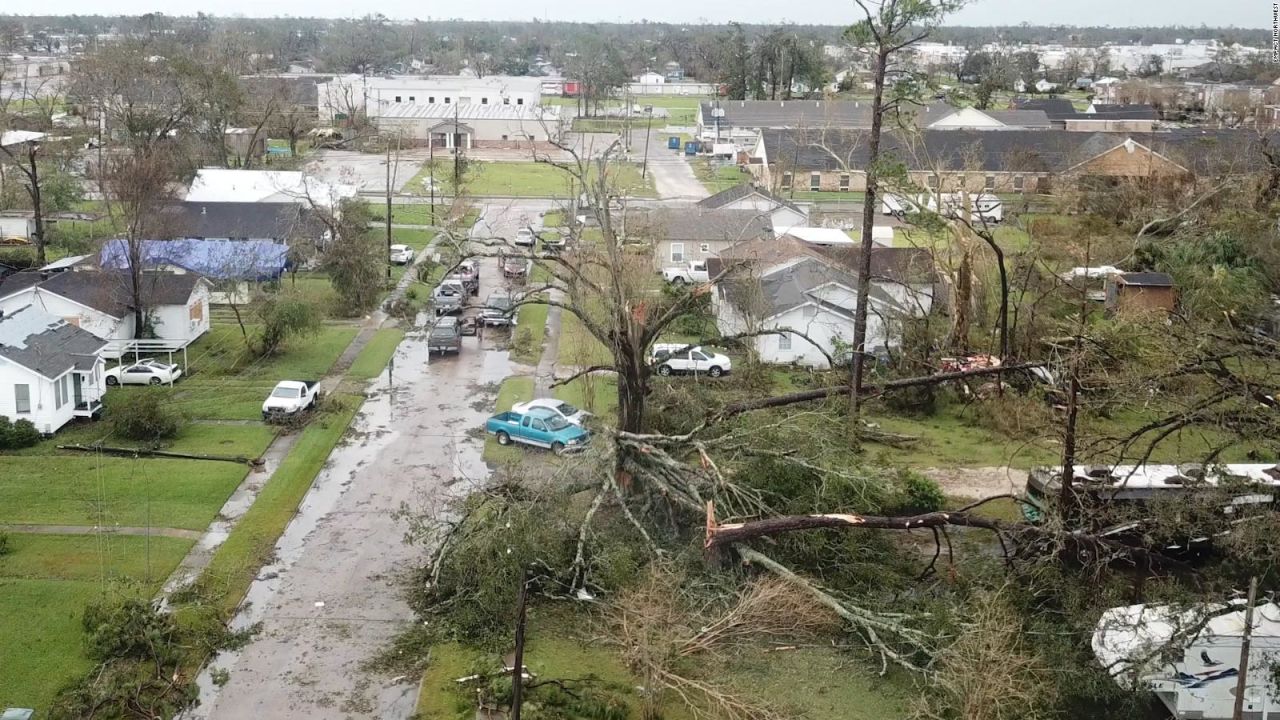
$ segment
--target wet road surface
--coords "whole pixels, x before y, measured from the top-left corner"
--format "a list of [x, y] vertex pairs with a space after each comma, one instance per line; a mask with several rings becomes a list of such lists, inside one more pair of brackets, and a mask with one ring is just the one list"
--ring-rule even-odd
[[[392, 365], [372, 387], [346, 442], [335, 450], [276, 547], [274, 563], [264, 567], [232, 625], [239, 628], [262, 622], [262, 632], [240, 652], [222, 654], [201, 674], [201, 705], [184, 717], [214, 720], [253, 718], [408, 718], [415, 708], [418, 677], [390, 678], [368, 673], [362, 665], [380, 652], [413, 619], [402, 593], [402, 573], [425, 558], [425, 549], [404, 544], [405, 522], [392, 516], [404, 506], [423, 512], [437, 510], [482, 482], [489, 474], [482, 461], [483, 436], [473, 432], [489, 414], [499, 382], [511, 372], [507, 353], [494, 347], [501, 334], [465, 338], [459, 355], [427, 360], [424, 328], [413, 329], [398, 349]], [[481, 232], [512, 233], [523, 212], [506, 207], [483, 216]], [[482, 261], [480, 298], [500, 284], [496, 259]], [[227, 669], [230, 679], [221, 689], [211, 683], [211, 669]]]

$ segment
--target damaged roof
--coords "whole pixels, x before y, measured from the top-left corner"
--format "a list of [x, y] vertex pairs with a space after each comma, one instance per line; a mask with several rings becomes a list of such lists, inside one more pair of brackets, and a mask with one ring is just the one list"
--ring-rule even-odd
[[0, 317], [0, 356], [49, 379], [55, 379], [70, 370], [90, 370], [97, 362], [97, 353], [106, 345], [105, 341], [57, 317], [28, 305]]

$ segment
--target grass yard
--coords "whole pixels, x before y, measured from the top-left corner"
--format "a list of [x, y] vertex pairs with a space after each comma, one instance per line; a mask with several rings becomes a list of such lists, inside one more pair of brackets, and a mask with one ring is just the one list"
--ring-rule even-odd
[[615, 377], [607, 373], [597, 373], [590, 376], [585, 376], [553, 389], [555, 397], [598, 416], [613, 416], [617, 410], [617, 383]]
[[228, 617], [239, 603], [259, 569], [269, 559], [278, 538], [294, 515], [298, 505], [327, 460], [331, 451], [345, 433], [362, 400], [354, 396], [337, 396], [328, 403], [332, 408], [336, 402], [337, 411], [319, 416], [308, 425], [295, 445], [227, 539], [218, 549], [198, 583], [205, 589], [213, 592], [219, 607]]
[[369, 344], [364, 347], [346, 373], [348, 377], [365, 380], [371, 379], [380, 375], [387, 366], [406, 332], [398, 328], [385, 328], [376, 331]]
[[85, 607], [99, 599], [106, 592], [153, 593], [178, 564], [194, 541], [159, 537], [94, 536], [45, 535], [9, 533], [10, 552], [0, 560], [0, 624], [0, 707], [31, 707], [42, 717], [59, 689], [92, 668], [85, 654], [81, 619]]
[[713, 195], [722, 191], [750, 181], [751, 175], [743, 171], [736, 165], [724, 165], [714, 164], [707, 158], [697, 158], [692, 164], [696, 176], [705, 187]]
[[[704, 664], [709, 674], [735, 688], [746, 698], [766, 702], [788, 717], [837, 718], [852, 720], [878, 720], [904, 717], [911, 694], [908, 681], [893, 672], [883, 679], [833, 649], [821, 647], [769, 653], [750, 648]], [[590, 638], [590, 622], [561, 609], [537, 609], [530, 615], [524, 661], [532, 673], [543, 680], [594, 677], [599, 685], [617, 691], [627, 706], [627, 719], [638, 720], [642, 717], [641, 699], [636, 691], [641, 681], [626, 668], [616, 651]], [[464, 720], [476, 716], [472, 690], [460, 691], [455, 679], [483, 670], [493, 671], [501, 659], [498, 654], [448, 643], [432, 648], [429, 663], [421, 684], [416, 712], [425, 720]], [[680, 698], [670, 694], [662, 705], [662, 717], [672, 720], [688, 720], [695, 716]]]
[[[448, 208], [437, 204], [433, 214], [431, 205], [426, 203], [392, 203], [392, 224], [403, 224], [426, 225], [441, 221], [445, 218]], [[385, 203], [375, 202], [370, 202], [370, 213], [373, 220], [381, 222], [386, 219]]]
[[521, 306], [518, 311], [511, 350], [511, 357], [514, 361], [528, 365], [536, 365], [541, 357], [546, 336], [546, 326], [549, 307], [544, 304], [527, 304]]
[[612, 355], [605, 346], [601, 344], [597, 338], [590, 333], [575, 314], [565, 311], [561, 316], [561, 331], [557, 361], [557, 365], [563, 370], [573, 366], [611, 365], [613, 361]]
[[[534, 398], [534, 378], [525, 376], [513, 376], [505, 379], [501, 385], [495, 403], [494, 414], [509, 411], [515, 403], [527, 401]], [[485, 444], [482, 456], [485, 462], [493, 464], [504, 464], [510, 462], [517, 462], [526, 450], [515, 444], [504, 447], [491, 435], [486, 435]]]
[[[223, 325], [214, 328], [190, 347], [191, 376], [178, 382], [173, 392], [177, 405], [192, 419], [255, 419], [260, 417], [262, 401], [278, 381], [284, 379], [318, 379], [326, 374], [357, 333], [354, 327], [326, 326], [313, 336], [291, 340], [282, 351], [269, 358], [253, 358], [245, 349], [237, 327]], [[121, 388], [108, 393], [108, 399], [133, 392], [147, 392], [150, 388]]]
[[[478, 196], [521, 197], [547, 197], [570, 198], [572, 177], [565, 172], [549, 164], [533, 162], [490, 162], [472, 161], [467, 173], [466, 192]], [[613, 183], [619, 193], [642, 197], [656, 197], [652, 178], [641, 178], [639, 164], [612, 164]], [[423, 195], [423, 181], [429, 177], [430, 168], [425, 168], [405, 186], [405, 191]], [[442, 192], [450, 195], [454, 192], [443, 164], [438, 160], [435, 176]]]
[[7, 456], [2, 460], [6, 471], [0, 474], [0, 524], [38, 524], [171, 527], [198, 530], [205, 529], [234, 489], [246, 475], [247, 467], [228, 462], [158, 459], [118, 458], [84, 454], [59, 458], [56, 463], [42, 456]]

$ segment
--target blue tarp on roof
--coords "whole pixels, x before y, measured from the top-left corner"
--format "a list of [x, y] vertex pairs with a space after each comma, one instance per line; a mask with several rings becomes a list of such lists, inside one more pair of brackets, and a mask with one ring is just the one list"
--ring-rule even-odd
[[[164, 265], [174, 265], [216, 280], [265, 280], [278, 279], [287, 267], [288, 245], [262, 240], [227, 241], [222, 240], [182, 239], [178, 240], [142, 240], [141, 256], [144, 266], [148, 268]], [[128, 241], [117, 239], [108, 241], [103, 247], [100, 257], [101, 266], [105, 268], [123, 269], [129, 266]]]

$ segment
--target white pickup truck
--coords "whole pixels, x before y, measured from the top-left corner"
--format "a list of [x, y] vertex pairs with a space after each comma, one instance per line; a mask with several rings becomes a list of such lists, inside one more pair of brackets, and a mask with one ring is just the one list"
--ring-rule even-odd
[[710, 279], [705, 261], [689, 261], [685, 266], [662, 268], [663, 278], [668, 282], [680, 285], [688, 283], [706, 283]]
[[286, 380], [278, 382], [262, 406], [263, 419], [269, 421], [273, 419], [288, 418], [315, 407], [321, 394], [318, 382], [313, 380], [303, 381]]

